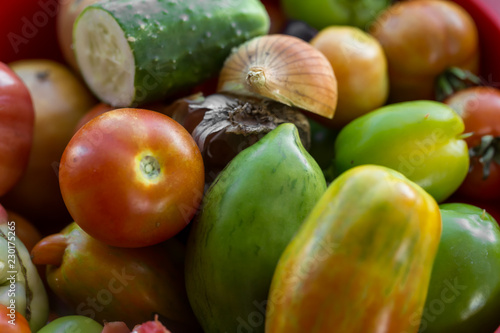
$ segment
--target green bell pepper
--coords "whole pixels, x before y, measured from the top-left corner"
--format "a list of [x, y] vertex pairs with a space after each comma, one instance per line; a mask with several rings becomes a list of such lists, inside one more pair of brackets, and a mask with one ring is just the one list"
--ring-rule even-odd
[[389, 105], [378, 109], [356, 119], [344, 127], [339, 134], [335, 143], [335, 156], [334, 165], [336, 173], [339, 174], [355, 166], [366, 164], [374, 164], [388, 167], [398, 171], [422, 187], [439, 202], [443, 201], [457, 189], [467, 175], [469, 164], [469, 156], [466, 142], [462, 140], [464, 127], [462, 119], [449, 107], [442, 103], [431, 101], [413, 101]]
[[290, 18], [304, 21], [316, 29], [322, 29], [331, 25], [349, 25], [358, 27], [366, 30], [371, 22], [386, 8], [391, 4], [391, 0], [359, 0], [355, 1], [351, 0], [281, 0], [281, 5], [286, 15]]
[[205, 333], [242, 332], [265, 333], [264, 316], [270, 284], [278, 261], [283, 251], [326, 189], [326, 181], [318, 165], [302, 145], [297, 128], [293, 123], [280, 124], [256, 143], [239, 153], [219, 175], [204, 196], [201, 211], [193, 223], [187, 244], [185, 273], [186, 287], [190, 303]]
[[493, 332], [500, 324], [500, 228], [495, 220], [483, 210], [475, 206], [464, 204], [442, 204], [440, 208], [442, 219], [442, 233], [437, 255], [435, 260], [426, 302], [423, 313], [419, 332], [433, 333], [454, 332], [452, 333]]

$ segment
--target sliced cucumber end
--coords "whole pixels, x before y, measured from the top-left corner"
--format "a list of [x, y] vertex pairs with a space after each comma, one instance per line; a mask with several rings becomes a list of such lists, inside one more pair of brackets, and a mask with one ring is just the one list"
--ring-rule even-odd
[[74, 25], [73, 40], [77, 62], [86, 83], [99, 99], [115, 107], [127, 107], [133, 103], [135, 94], [135, 62], [133, 53], [124, 32], [113, 16], [106, 11], [99, 8], [87, 8], [80, 16]]

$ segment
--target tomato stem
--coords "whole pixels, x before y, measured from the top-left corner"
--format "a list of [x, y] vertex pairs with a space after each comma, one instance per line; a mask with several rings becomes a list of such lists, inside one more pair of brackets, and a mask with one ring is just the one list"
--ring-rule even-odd
[[161, 169], [160, 164], [156, 158], [152, 156], [148, 155], [144, 157], [143, 157], [140, 162], [140, 168], [142, 172], [147, 178], [152, 179], [156, 178], [159, 176]]
[[485, 180], [489, 177], [490, 173], [490, 167], [492, 162], [500, 163], [500, 137], [495, 137], [491, 135], [486, 135], [481, 138], [481, 143], [478, 145], [469, 149], [469, 154], [470, 158], [478, 158], [479, 163], [481, 163], [483, 168], [483, 175], [482, 179]]
[[481, 79], [477, 76], [469, 71], [456, 67], [451, 67], [438, 76], [436, 81], [435, 94], [436, 100], [442, 101], [452, 95], [456, 92], [472, 86], [478, 86], [482, 85]]

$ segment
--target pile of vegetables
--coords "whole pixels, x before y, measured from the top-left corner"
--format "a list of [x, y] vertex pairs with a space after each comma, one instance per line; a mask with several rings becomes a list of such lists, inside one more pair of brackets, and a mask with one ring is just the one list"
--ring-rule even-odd
[[54, 332], [119, 333], [245, 332], [280, 333], [306, 332], [387, 333], [415, 332], [493, 333], [500, 331], [500, 177], [500, 92], [486, 68], [479, 18], [459, 2], [440, 0], [375, 1], [225, 0], [80, 0], [34, 2], [27, 9], [9, 5], [12, 23], [0, 43], [0, 329], [1, 333]]

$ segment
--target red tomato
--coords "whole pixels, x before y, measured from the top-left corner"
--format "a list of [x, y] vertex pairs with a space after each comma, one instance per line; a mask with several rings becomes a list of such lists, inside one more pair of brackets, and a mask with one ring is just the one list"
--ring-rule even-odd
[[63, 198], [70, 213], [78, 225], [89, 234], [95, 238], [113, 246], [132, 247], [141, 247], [155, 244], [174, 236], [188, 224], [198, 208], [201, 200], [204, 186], [204, 169], [201, 154], [195, 142], [186, 130], [168, 116], [152, 111], [141, 109], [119, 109], [104, 113], [85, 124], [73, 137], [63, 153], [59, 173], [60, 186]]
[[[478, 152], [476, 156], [471, 156], [470, 172], [457, 192], [464, 196], [480, 199], [495, 199], [500, 198], [500, 165], [497, 161], [500, 154], [500, 90], [489, 87], [473, 87], [457, 92], [444, 102], [449, 105], [461, 116], [464, 121], [465, 127], [465, 133], [472, 133], [471, 136], [465, 139], [469, 148], [475, 151], [481, 149], [485, 151]], [[489, 144], [481, 143], [487, 136], [493, 140]], [[491, 162], [487, 168], [485, 175], [484, 171], [485, 165], [488, 160]]]
[[491, 85], [500, 82], [500, 63], [497, 56], [500, 54], [500, 43], [497, 42], [500, 35], [500, 1], [496, 0], [453, 0], [463, 7], [473, 18], [478, 28], [481, 41], [481, 50], [480, 54], [481, 72], [484, 79]]
[[9, 65], [23, 81], [30, 93], [34, 106], [35, 118], [33, 142], [26, 171], [21, 179], [2, 199], [2, 204], [7, 208], [17, 212], [28, 219], [44, 233], [52, 233], [57, 232], [72, 221], [62, 198], [58, 182], [57, 171], [58, 163], [67, 144], [73, 135], [75, 125], [87, 110], [97, 103], [82, 81], [66, 66], [56, 62], [41, 59], [15, 61]]
[[28, 323], [24, 316], [23, 316], [18, 312], [14, 310], [9, 309], [4, 305], [0, 304], [0, 332], [5, 333], [31, 333], [31, 331]]
[[462, 7], [450, 1], [420, 0], [418, 1], [404, 1], [398, 2], [391, 6], [379, 16], [370, 28], [370, 33], [378, 39], [384, 50], [387, 57], [390, 82], [390, 90], [389, 103], [402, 101], [434, 98], [435, 84], [436, 78], [452, 67], [457, 67], [477, 74], [479, 69], [479, 47], [477, 27], [468, 13]]
[[28, 160], [33, 138], [34, 122], [34, 110], [30, 94], [27, 88], [20, 78], [6, 65], [0, 62], [0, 167], [0, 196], [2, 196], [16, 184], [21, 177], [27, 166]]
[[60, 1], [56, 0], [25, 0], [15, 1], [7, 0], [1, 2], [0, 19], [0, 61], [9, 62], [16, 60], [34, 58], [44, 58], [62, 61], [62, 55], [57, 43], [56, 24], [56, 16]]
[[[75, 132], [79, 129], [86, 123], [92, 119], [106, 112], [116, 109], [116, 108], [109, 105], [105, 103], [101, 102], [92, 107], [88, 112], [84, 114], [77, 124], [75, 128]], [[161, 101], [149, 103], [141, 106], [142, 109], [145, 109], [159, 112], [165, 114], [170, 117], [172, 116], [171, 107], [169, 109], [170, 103], [165, 103]]]

